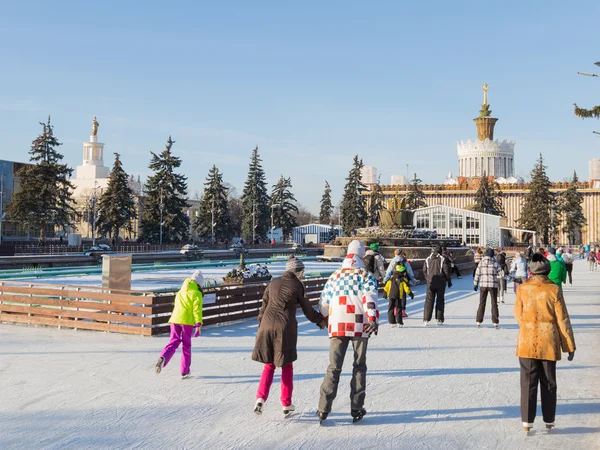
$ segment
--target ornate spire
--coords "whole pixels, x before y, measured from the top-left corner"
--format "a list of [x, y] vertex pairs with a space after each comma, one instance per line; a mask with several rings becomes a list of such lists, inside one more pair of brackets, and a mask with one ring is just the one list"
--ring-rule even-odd
[[485, 141], [486, 139], [493, 140], [494, 127], [496, 122], [499, 119], [491, 117], [491, 113], [490, 106], [487, 101], [487, 92], [489, 88], [488, 84], [483, 84], [482, 89], [484, 94], [482, 108], [479, 112], [479, 117], [474, 120], [476, 124], [478, 133], [478, 140]]

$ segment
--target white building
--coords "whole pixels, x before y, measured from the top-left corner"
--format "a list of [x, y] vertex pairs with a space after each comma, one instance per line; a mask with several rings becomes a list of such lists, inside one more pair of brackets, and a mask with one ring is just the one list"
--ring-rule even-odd
[[487, 102], [487, 94], [488, 86], [484, 84], [484, 102], [480, 111], [480, 117], [474, 119], [478, 133], [478, 139], [474, 141], [469, 140], [465, 142], [461, 141], [457, 143], [457, 149], [459, 161], [459, 177], [480, 177], [484, 174], [498, 178], [508, 179], [515, 176], [514, 165], [514, 153], [515, 141], [502, 140], [502, 141], [494, 140], [494, 127], [498, 119], [491, 117], [491, 111]]
[[364, 166], [361, 170], [361, 174], [362, 182], [367, 185], [372, 185], [377, 184], [377, 171], [376, 167], [370, 166]]
[[418, 229], [436, 230], [439, 237], [457, 239], [469, 246], [494, 247], [503, 246], [510, 246], [510, 236], [511, 232], [519, 241], [518, 233], [527, 232], [534, 234], [534, 241], [536, 232], [506, 227], [507, 219], [503, 217], [441, 205], [437, 205], [418, 209], [415, 212], [413, 225]]
[[[343, 235], [341, 226], [337, 225], [333, 225], [333, 226], [325, 224], [308, 224], [292, 228], [292, 238], [295, 243], [302, 244], [307, 244], [311, 243], [315, 244], [328, 242], [332, 237], [338, 237]], [[332, 228], [333, 230], [333, 236], [332, 236]]]

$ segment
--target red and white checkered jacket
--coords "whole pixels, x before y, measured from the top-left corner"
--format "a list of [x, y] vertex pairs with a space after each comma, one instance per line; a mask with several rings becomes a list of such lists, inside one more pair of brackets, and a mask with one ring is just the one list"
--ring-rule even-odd
[[328, 329], [329, 337], [368, 337], [368, 334], [363, 332], [363, 327], [367, 322], [379, 321], [379, 312], [377, 308], [378, 290], [377, 280], [365, 269], [361, 259], [351, 254], [345, 258], [341, 268], [332, 274], [323, 289], [320, 301], [320, 309], [323, 316], [328, 317]]

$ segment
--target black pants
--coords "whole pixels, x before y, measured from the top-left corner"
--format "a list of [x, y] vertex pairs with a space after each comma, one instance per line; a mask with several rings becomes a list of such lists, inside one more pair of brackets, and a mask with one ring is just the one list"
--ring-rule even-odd
[[498, 288], [493, 288], [482, 287], [480, 290], [480, 302], [479, 307], [477, 313], [476, 321], [479, 323], [483, 322], [485, 311], [487, 299], [487, 295], [489, 292], [491, 300], [492, 322], [495, 324], [499, 323], [499, 316], [498, 305], [497, 300]]
[[475, 277], [476, 271], [479, 264], [480, 263], [476, 262], [474, 264], [473, 273], [473, 277]]
[[444, 304], [445, 284], [441, 286], [427, 286], [426, 298], [424, 308], [424, 321], [428, 322], [431, 320], [433, 312], [434, 302], [435, 300], [436, 319], [444, 323]]
[[572, 284], [572, 276], [573, 264], [565, 264], [568, 276], [569, 282], [569, 284]]
[[461, 277], [461, 275], [457, 265], [455, 263], [454, 266], [452, 268], [452, 273], [454, 273], [458, 276], [456, 277]]
[[396, 298], [390, 298], [389, 301], [388, 317], [388, 321], [390, 324], [394, 324], [398, 323], [403, 325], [402, 310], [402, 299]]
[[521, 410], [521, 415], [523, 423], [533, 423], [536, 416], [538, 382], [541, 389], [541, 403], [544, 423], [553, 423], [555, 419], [557, 396], [556, 371], [556, 361], [552, 361], [523, 358], [519, 358], [520, 366]]

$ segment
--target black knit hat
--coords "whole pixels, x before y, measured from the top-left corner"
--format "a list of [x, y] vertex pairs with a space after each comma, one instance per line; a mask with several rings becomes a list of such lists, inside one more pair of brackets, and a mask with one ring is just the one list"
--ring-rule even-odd
[[489, 257], [494, 257], [494, 250], [491, 248], [485, 249], [484, 256]]
[[537, 253], [533, 255], [530, 265], [530, 270], [533, 275], [549, 275], [551, 268], [549, 261], [542, 255]]

